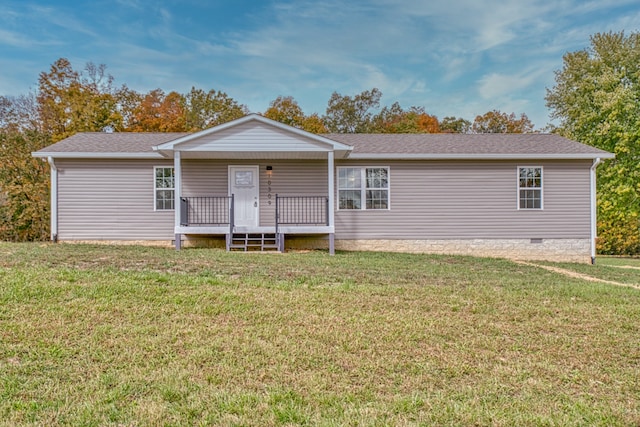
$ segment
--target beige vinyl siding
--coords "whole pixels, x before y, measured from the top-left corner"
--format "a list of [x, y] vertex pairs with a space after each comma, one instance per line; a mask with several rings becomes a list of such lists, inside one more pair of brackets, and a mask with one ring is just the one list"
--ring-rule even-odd
[[154, 166], [173, 166], [173, 161], [131, 160], [82, 160], [58, 159], [56, 163], [58, 170], [58, 236], [60, 240], [168, 240], [174, 237], [174, 211], [154, 211]]
[[[339, 210], [335, 214], [336, 239], [505, 239], [528, 238], [589, 238], [590, 233], [589, 184], [589, 173], [590, 161], [525, 161], [462, 161], [458, 162], [442, 161], [399, 161], [389, 162], [339, 161], [336, 166], [390, 166], [390, 210], [365, 210], [361, 211]], [[544, 170], [543, 192], [544, 210], [517, 210], [517, 166], [542, 166]]]
[[[221, 196], [228, 195], [228, 169], [229, 165], [259, 166], [260, 201], [260, 226], [275, 226], [275, 194], [282, 196], [327, 196], [328, 190], [327, 165], [326, 161], [304, 160], [263, 160], [259, 161], [243, 160], [184, 160], [182, 166], [182, 188], [183, 196]], [[271, 177], [267, 174], [266, 166], [272, 166]]]
[[223, 162], [211, 160], [182, 160], [182, 196], [188, 197], [201, 196], [224, 196], [228, 195], [228, 161]]
[[[590, 227], [589, 190], [589, 161], [393, 161], [351, 161], [337, 160], [335, 166], [388, 166], [390, 183], [390, 210], [335, 211], [336, 239], [520, 239], [525, 238], [572, 239], [589, 238]], [[173, 166], [173, 160], [83, 160], [57, 159], [56, 163], [59, 173], [59, 216], [58, 231], [60, 240], [168, 240], [174, 237], [174, 211], [154, 211], [154, 166]], [[260, 226], [273, 226], [275, 222], [275, 195], [327, 195], [327, 160], [184, 160], [182, 164], [182, 193], [186, 196], [228, 195], [228, 165], [258, 165], [260, 173]], [[543, 210], [517, 210], [517, 170], [518, 166], [543, 166]], [[266, 165], [272, 166], [271, 178], [267, 174]]]
[[[273, 226], [275, 222], [275, 195], [284, 196], [328, 196], [328, 188], [327, 165], [326, 161], [273, 161], [260, 164], [260, 197], [261, 201], [260, 226]], [[271, 165], [273, 168], [270, 180], [267, 174], [266, 165]], [[271, 192], [269, 192], [269, 179], [271, 183]]]

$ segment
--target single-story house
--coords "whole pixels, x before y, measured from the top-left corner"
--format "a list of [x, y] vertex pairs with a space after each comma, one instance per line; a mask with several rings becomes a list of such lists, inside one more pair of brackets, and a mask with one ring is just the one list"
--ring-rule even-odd
[[196, 133], [80, 133], [32, 154], [49, 161], [51, 172], [51, 232], [53, 241], [162, 242], [180, 247], [186, 244], [217, 244], [229, 250], [319, 248], [350, 250], [376, 250], [480, 255], [527, 259], [587, 261], [594, 259], [596, 230], [595, 169], [601, 159], [613, 158], [613, 154], [551, 134], [313, 134], [254, 114]]

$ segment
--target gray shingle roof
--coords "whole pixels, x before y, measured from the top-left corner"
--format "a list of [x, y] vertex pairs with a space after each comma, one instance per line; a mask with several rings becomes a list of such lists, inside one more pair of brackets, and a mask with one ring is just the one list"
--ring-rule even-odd
[[48, 147], [44, 148], [39, 151], [53, 153], [69, 153], [73, 152], [84, 153], [153, 153], [152, 147], [159, 144], [187, 135], [188, 133], [120, 133], [87, 132], [89, 133], [79, 133], [58, 142]]
[[328, 134], [323, 136], [354, 147], [352, 154], [423, 154], [490, 155], [521, 154], [525, 155], [540, 154], [546, 155], [561, 154], [606, 154], [606, 152], [593, 147], [570, 140], [554, 134]]
[[[543, 157], [580, 157], [584, 158], [611, 157], [611, 153], [552, 134], [326, 134], [322, 136], [353, 147], [351, 158], [385, 158], [422, 157], [444, 158], [448, 157], [483, 158], [508, 156], [515, 157], [522, 155], [529, 158], [539, 155]], [[78, 153], [111, 154], [116, 153], [125, 158], [127, 153], [146, 154], [154, 153], [153, 147], [190, 134], [190, 133], [80, 133], [38, 151], [39, 155], [48, 155]]]

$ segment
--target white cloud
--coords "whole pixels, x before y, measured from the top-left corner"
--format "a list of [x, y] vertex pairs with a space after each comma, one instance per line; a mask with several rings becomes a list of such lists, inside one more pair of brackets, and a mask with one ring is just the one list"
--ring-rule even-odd
[[61, 12], [60, 9], [51, 7], [31, 6], [30, 10], [33, 15], [31, 19], [44, 23], [48, 23], [60, 28], [77, 33], [84, 34], [92, 37], [96, 37], [97, 33], [83, 22], [79, 21], [71, 14]]
[[512, 75], [496, 73], [495, 72], [482, 77], [479, 82], [478, 92], [483, 99], [496, 99], [515, 92], [518, 92], [532, 84], [535, 80], [535, 75], [527, 73], [516, 75]]
[[0, 45], [4, 45], [9, 46], [20, 48], [30, 48], [39, 43], [27, 37], [23, 34], [11, 31], [0, 29]]

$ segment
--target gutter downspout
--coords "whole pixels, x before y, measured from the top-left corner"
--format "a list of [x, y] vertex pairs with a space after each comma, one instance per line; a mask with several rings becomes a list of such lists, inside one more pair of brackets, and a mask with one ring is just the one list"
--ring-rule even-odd
[[595, 264], [596, 260], [596, 249], [597, 227], [597, 223], [596, 186], [596, 169], [601, 160], [600, 158], [595, 158], [590, 169], [590, 187], [591, 229], [590, 235], [591, 239], [591, 264]]
[[47, 159], [51, 169], [51, 188], [50, 192], [51, 216], [50, 220], [51, 224], [51, 240], [56, 244], [58, 240], [58, 170], [55, 164], [53, 157], [49, 156]]

